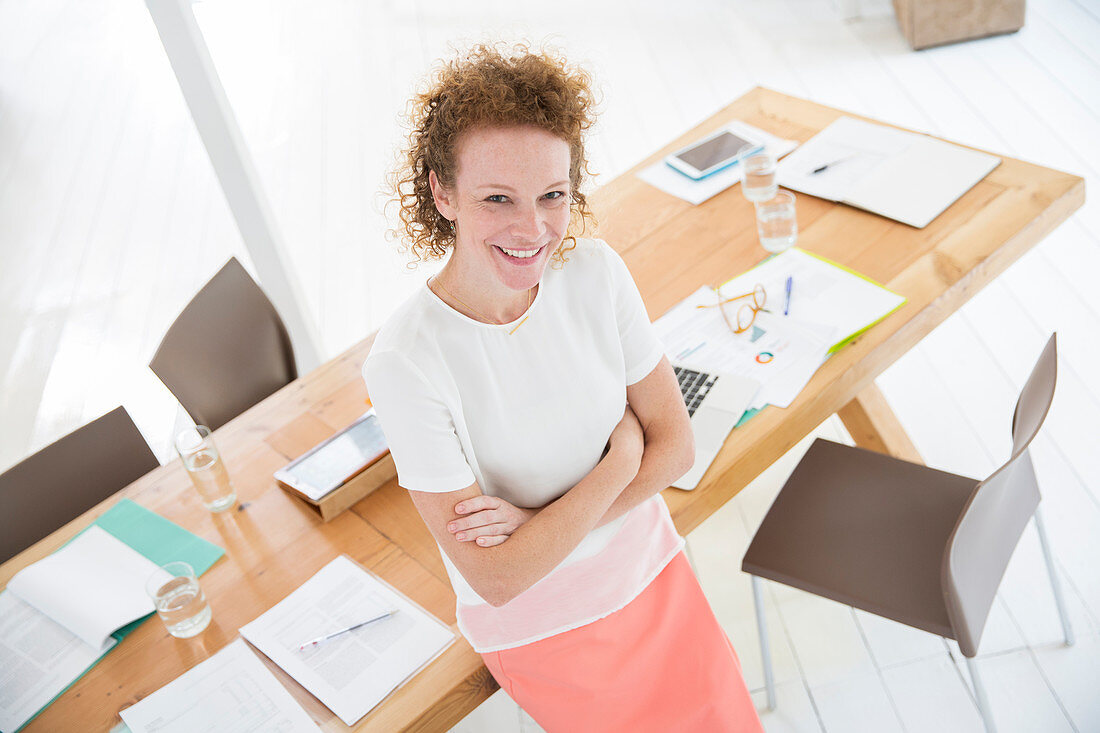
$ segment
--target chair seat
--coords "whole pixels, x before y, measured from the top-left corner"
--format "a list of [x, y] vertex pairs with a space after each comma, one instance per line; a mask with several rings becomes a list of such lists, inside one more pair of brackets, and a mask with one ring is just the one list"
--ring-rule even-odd
[[941, 583], [941, 569], [948, 540], [978, 481], [858, 448], [817, 439], [800, 462], [768, 512], [745, 555], [742, 568], [745, 572], [814, 593], [948, 638], [955, 638], [948, 615]]

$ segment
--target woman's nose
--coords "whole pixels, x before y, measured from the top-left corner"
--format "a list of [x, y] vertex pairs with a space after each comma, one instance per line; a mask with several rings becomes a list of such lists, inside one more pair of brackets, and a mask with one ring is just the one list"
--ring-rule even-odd
[[512, 235], [532, 241], [537, 240], [544, 232], [544, 228], [541, 215], [536, 207], [521, 207], [512, 223]]

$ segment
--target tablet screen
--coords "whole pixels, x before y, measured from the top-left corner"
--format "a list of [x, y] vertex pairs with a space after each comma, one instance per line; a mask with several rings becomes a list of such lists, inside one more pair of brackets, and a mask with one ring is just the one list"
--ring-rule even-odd
[[719, 135], [681, 153], [677, 157], [702, 172], [718, 164], [736, 157], [737, 153], [744, 147], [753, 145], [751, 143], [729, 132], [724, 132]]
[[372, 414], [349, 427], [313, 452], [284, 469], [295, 478], [299, 489], [315, 500], [337, 487], [370, 462], [386, 451], [388, 447], [376, 416]]

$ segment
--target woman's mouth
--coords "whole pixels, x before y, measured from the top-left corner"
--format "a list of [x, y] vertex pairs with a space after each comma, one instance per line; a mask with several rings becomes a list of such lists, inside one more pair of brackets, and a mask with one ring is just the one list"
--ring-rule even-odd
[[525, 265], [534, 263], [542, 252], [546, 245], [537, 249], [518, 249], [506, 248], [496, 245], [492, 245], [493, 249], [497, 251], [499, 255], [503, 257], [512, 264]]

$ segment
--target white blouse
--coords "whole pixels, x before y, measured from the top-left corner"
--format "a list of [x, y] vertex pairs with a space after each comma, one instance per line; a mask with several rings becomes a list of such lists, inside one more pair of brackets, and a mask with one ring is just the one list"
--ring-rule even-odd
[[[622, 417], [627, 387], [650, 374], [664, 354], [631, 275], [619, 255], [603, 241], [580, 239], [563, 268], [547, 267], [529, 311], [510, 325], [481, 324], [452, 309], [425, 285], [398, 309], [379, 332], [362, 372], [396, 464], [400, 485], [413, 491], [454, 492], [477, 482], [483, 492], [522, 507], [539, 507], [562, 496], [597, 465], [612, 431]], [[526, 644], [589, 623], [622, 608], [637, 596], [684, 546], [659, 494], [616, 520], [592, 531], [555, 569], [509, 603], [494, 609], [472, 589], [444, 553], [440, 552], [457, 596], [459, 628], [479, 653]]]

